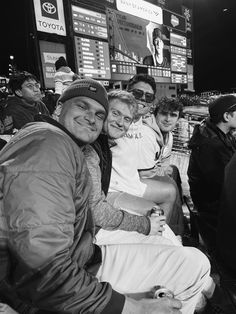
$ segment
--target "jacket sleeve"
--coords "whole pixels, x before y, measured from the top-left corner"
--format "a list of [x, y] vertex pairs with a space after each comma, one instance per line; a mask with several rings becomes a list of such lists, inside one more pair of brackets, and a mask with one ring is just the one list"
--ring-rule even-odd
[[202, 189], [202, 182], [204, 181], [205, 186], [211, 187], [214, 182], [215, 196], [220, 195], [224, 176], [225, 160], [220, 151], [223, 148], [213, 144], [214, 143], [207, 142], [207, 143], [198, 147], [193, 149], [190, 157], [188, 171], [188, 175], [190, 187], [191, 196], [195, 204], [198, 204], [203, 197], [201, 194], [200, 196], [198, 191]]
[[93, 253], [92, 237], [90, 233], [86, 233], [87, 201], [89, 190], [89, 179], [82, 155], [78, 148], [62, 137], [47, 135], [31, 139], [21, 139], [27, 142], [27, 146], [21, 146], [16, 153], [17, 158], [10, 158], [5, 166], [4, 205], [9, 231], [9, 248], [11, 253], [12, 263], [11, 276], [15, 290], [20, 298], [25, 302], [39, 308], [60, 313], [102, 313], [113, 304], [112, 313], [121, 313], [124, 302], [124, 297], [111, 289], [108, 283], [101, 283], [86, 270]]
[[106, 230], [114, 230], [118, 229], [128, 231], [136, 231], [147, 235], [150, 231], [150, 223], [148, 217], [144, 216], [140, 216], [129, 213], [123, 209], [113, 207], [108, 201], [107, 203], [106, 197], [102, 190], [101, 185], [101, 173], [99, 165], [99, 160], [97, 154], [92, 147], [87, 147], [86, 151], [84, 151], [86, 158], [87, 165], [92, 179], [92, 190], [90, 196], [90, 203], [93, 213], [95, 225]]

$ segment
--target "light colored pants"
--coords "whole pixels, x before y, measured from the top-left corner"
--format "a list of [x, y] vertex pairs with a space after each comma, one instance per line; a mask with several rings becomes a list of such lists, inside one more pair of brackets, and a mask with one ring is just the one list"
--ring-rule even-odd
[[165, 229], [161, 236], [159, 235], [146, 235], [133, 231], [128, 231], [118, 230], [110, 231], [102, 229], [100, 229], [96, 235], [95, 239], [95, 243], [100, 246], [101, 245], [125, 244], [143, 244], [166, 245], [172, 245], [181, 246], [182, 244], [181, 243], [167, 224], [164, 227]]
[[202, 291], [206, 289], [212, 280], [210, 276], [210, 264], [207, 258], [202, 252], [195, 248], [190, 247], [161, 245], [139, 244], [124, 244], [120, 245], [101, 245], [103, 262], [98, 272], [97, 276], [100, 281], [106, 281], [110, 282], [114, 290], [124, 294], [149, 292], [155, 285], [161, 285], [173, 291], [175, 298], [179, 299], [182, 303], [181, 313], [186, 314], [193, 314], [196, 305], [201, 296]]

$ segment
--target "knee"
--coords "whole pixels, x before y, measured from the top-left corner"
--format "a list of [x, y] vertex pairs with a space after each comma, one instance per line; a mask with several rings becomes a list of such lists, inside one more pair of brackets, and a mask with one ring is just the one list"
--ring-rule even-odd
[[182, 247], [182, 253], [185, 258], [186, 262], [190, 265], [192, 269], [194, 269], [198, 272], [200, 271], [203, 275], [206, 274], [210, 274], [210, 271], [211, 267], [210, 262], [206, 255], [199, 250], [199, 249], [192, 247]]
[[174, 203], [176, 199], [176, 194], [177, 192], [175, 187], [174, 184], [168, 183], [167, 190], [167, 197], [171, 203]]

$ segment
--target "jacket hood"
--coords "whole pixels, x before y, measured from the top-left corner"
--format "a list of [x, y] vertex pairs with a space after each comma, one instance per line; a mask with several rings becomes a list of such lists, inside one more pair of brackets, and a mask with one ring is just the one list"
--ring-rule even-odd
[[188, 145], [189, 149], [193, 149], [195, 147], [200, 146], [213, 139], [218, 137], [218, 135], [216, 134], [222, 133], [219, 128], [218, 128], [213, 124], [210, 122], [209, 118], [201, 122], [201, 124], [195, 126], [194, 129], [193, 133]]
[[164, 139], [159, 127], [157, 124], [155, 117], [153, 114], [152, 114], [143, 118], [143, 124], [149, 127], [154, 131], [156, 135], [156, 139], [160, 146], [164, 146]]
[[69, 68], [71, 67], [65, 66], [63, 66], [59, 68], [56, 72], [60, 72], [69, 73], [73, 71]]

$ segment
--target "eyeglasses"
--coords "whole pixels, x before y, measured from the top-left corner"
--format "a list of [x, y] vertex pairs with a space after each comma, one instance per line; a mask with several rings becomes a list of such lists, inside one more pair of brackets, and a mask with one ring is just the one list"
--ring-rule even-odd
[[131, 92], [135, 98], [135, 99], [139, 100], [142, 99], [143, 95], [146, 97], [144, 98], [146, 103], [152, 103], [154, 101], [155, 97], [156, 96], [152, 93], [142, 91], [144, 90], [137, 89], [133, 89], [128, 91]]
[[25, 87], [30, 89], [33, 90], [35, 89], [33, 88], [40, 89], [40, 87], [41, 87], [39, 83], [31, 84], [33, 83], [29, 83], [25, 85]]

